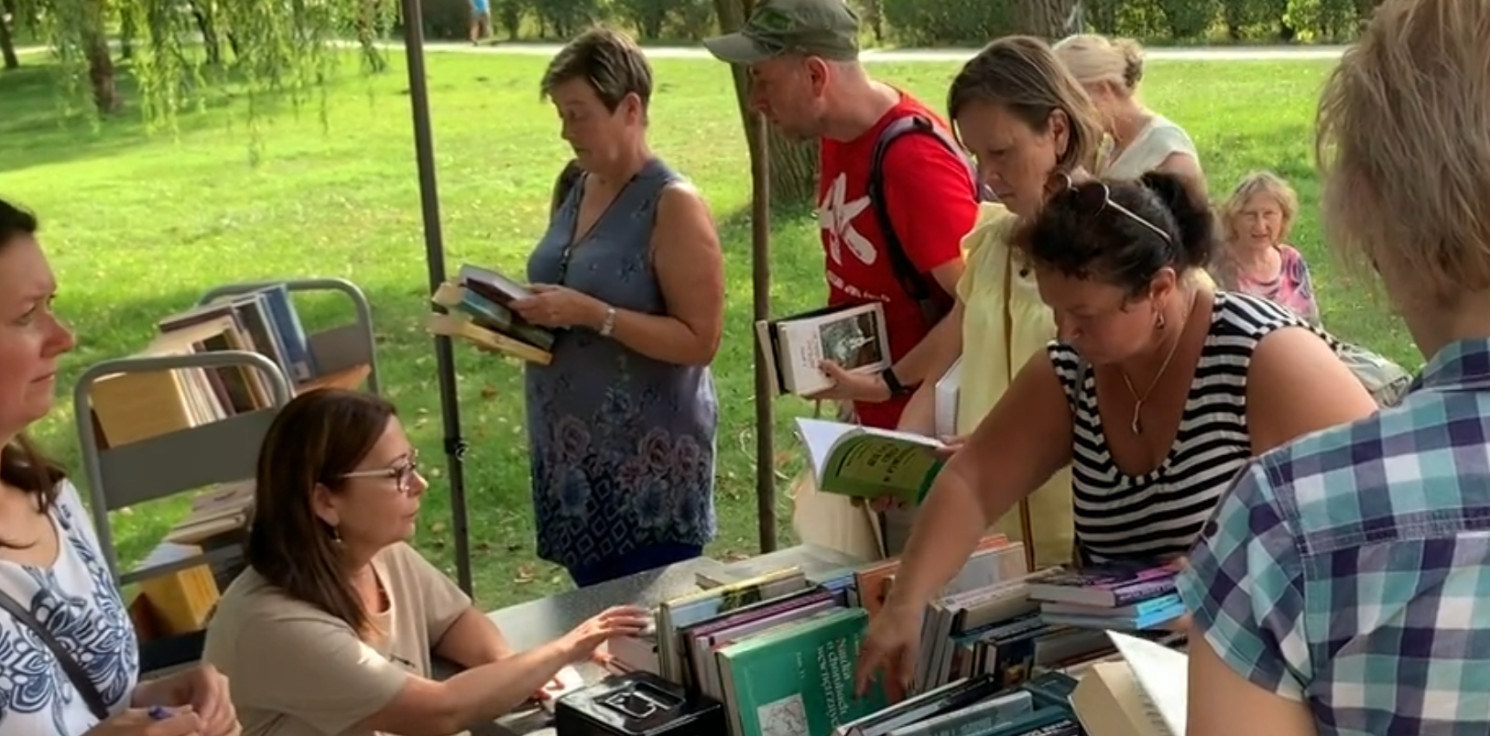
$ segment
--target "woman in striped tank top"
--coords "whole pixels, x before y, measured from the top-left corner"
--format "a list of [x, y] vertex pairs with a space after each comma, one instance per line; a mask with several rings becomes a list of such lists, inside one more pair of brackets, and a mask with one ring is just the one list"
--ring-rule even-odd
[[1070, 463], [1077, 542], [1086, 561], [1184, 555], [1235, 474], [1249, 458], [1298, 436], [1371, 414], [1376, 403], [1335, 354], [1333, 340], [1286, 309], [1245, 294], [1213, 291], [1193, 276], [1209, 259], [1213, 242], [1212, 217], [1205, 203], [1172, 174], [1153, 172], [1136, 182], [1094, 181], [1064, 187], [1014, 239], [1035, 272], [1041, 298], [1054, 312], [1060, 337], [1026, 363], [1010, 387], [938, 477], [919, 514], [886, 609], [873, 623], [861, 663], [864, 674], [883, 663], [900, 663], [915, 648], [925, 603], [960, 569], [985, 529], [1057, 470]]

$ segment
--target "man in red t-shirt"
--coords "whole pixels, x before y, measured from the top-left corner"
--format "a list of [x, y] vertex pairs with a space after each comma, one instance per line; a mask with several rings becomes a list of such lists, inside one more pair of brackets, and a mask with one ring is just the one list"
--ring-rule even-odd
[[[899, 280], [868, 192], [871, 163], [880, 134], [898, 118], [919, 115], [945, 133], [946, 125], [937, 115], [908, 94], [871, 78], [858, 60], [859, 19], [843, 0], [762, 0], [740, 33], [705, 40], [705, 45], [716, 58], [750, 69], [750, 104], [788, 137], [820, 140], [821, 149], [817, 208], [831, 305], [880, 301], [884, 306], [893, 367], [877, 375], [849, 374], [830, 362], [823, 365], [836, 386], [814, 397], [853, 401], [858, 420], [868, 426], [895, 428], [912, 390], [929, 376], [943, 341], [959, 341], [959, 324], [927, 314]], [[928, 291], [937, 292], [949, 303], [963, 268], [960, 242], [977, 217], [976, 188], [966, 160], [933, 135], [918, 131], [900, 137], [885, 153], [881, 170], [885, 209], [904, 252]]]

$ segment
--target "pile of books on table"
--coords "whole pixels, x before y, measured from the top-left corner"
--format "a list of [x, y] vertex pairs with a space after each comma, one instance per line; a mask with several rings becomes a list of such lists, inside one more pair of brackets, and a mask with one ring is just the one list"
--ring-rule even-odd
[[[983, 539], [962, 569], [926, 608], [913, 686], [906, 699], [892, 705], [881, 683], [856, 696], [853, 679], [861, 645], [871, 621], [882, 609], [900, 567], [897, 559], [839, 566], [782, 556], [784, 568], [763, 570], [762, 560], [748, 560], [753, 578], [711, 579], [706, 590], [662, 603], [656, 610], [656, 628], [646, 636], [612, 642], [610, 650], [612, 671], [646, 670], [722, 705], [731, 736], [771, 736], [780, 724], [795, 724], [789, 733], [813, 736], [1021, 736], [1025, 735], [1164, 733], [1160, 716], [1132, 671], [1133, 650], [1144, 654], [1156, 649], [1184, 658], [1169, 648], [1183, 643], [1183, 637], [1163, 631], [1139, 631], [1130, 636], [1095, 626], [1047, 618], [1040, 594], [1086, 575], [1088, 585], [1123, 589], [1092, 570], [1026, 570], [1023, 545], [996, 534]], [[1183, 667], [1162, 677], [1183, 682]]]
[[1176, 564], [1161, 562], [1126, 562], [1101, 565], [1049, 575], [1030, 587], [1029, 597], [1039, 602], [1042, 619], [1049, 624], [1095, 629], [1133, 631], [1161, 628], [1182, 617], [1186, 613], [1175, 586]]

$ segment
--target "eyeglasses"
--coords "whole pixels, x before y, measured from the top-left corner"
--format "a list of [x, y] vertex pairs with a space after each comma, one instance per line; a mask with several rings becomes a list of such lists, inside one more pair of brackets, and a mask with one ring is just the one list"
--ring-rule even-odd
[[366, 478], [388, 478], [396, 480], [398, 491], [407, 495], [412, 491], [413, 486], [412, 482], [413, 478], [418, 471], [418, 450], [410, 452], [408, 461], [392, 467], [350, 472], [338, 476], [343, 479]]
[[1133, 221], [1147, 228], [1159, 236], [1168, 244], [1173, 242], [1170, 234], [1158, 226], [1112, 199], [1110, 189], [1106, 183], [1098, 181], [1092, 181], [1080, 185], [1068, 184], [1068, 190], [1074, 192], [1078, 204], [1081, 209], [1094, 216], [1109, 207], [1124, 215]]

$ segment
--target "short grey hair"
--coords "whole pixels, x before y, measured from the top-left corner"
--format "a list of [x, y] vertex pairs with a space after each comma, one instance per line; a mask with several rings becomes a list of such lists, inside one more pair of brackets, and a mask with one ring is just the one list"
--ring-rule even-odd
[[583, 79], [593, 88], [599, 98], [609, 111], [614, 112], [629, 93], [637, 95], [644, 109], [649, 105], [653, 84], [651, 67], [642, 49], [625, 33], [609, 28], [599, 27], [587, 31], [571, 41], [558, 52], [547, 67], [541, 83], [542, 96], [548, 97], [557, 86], [575, 79]]

